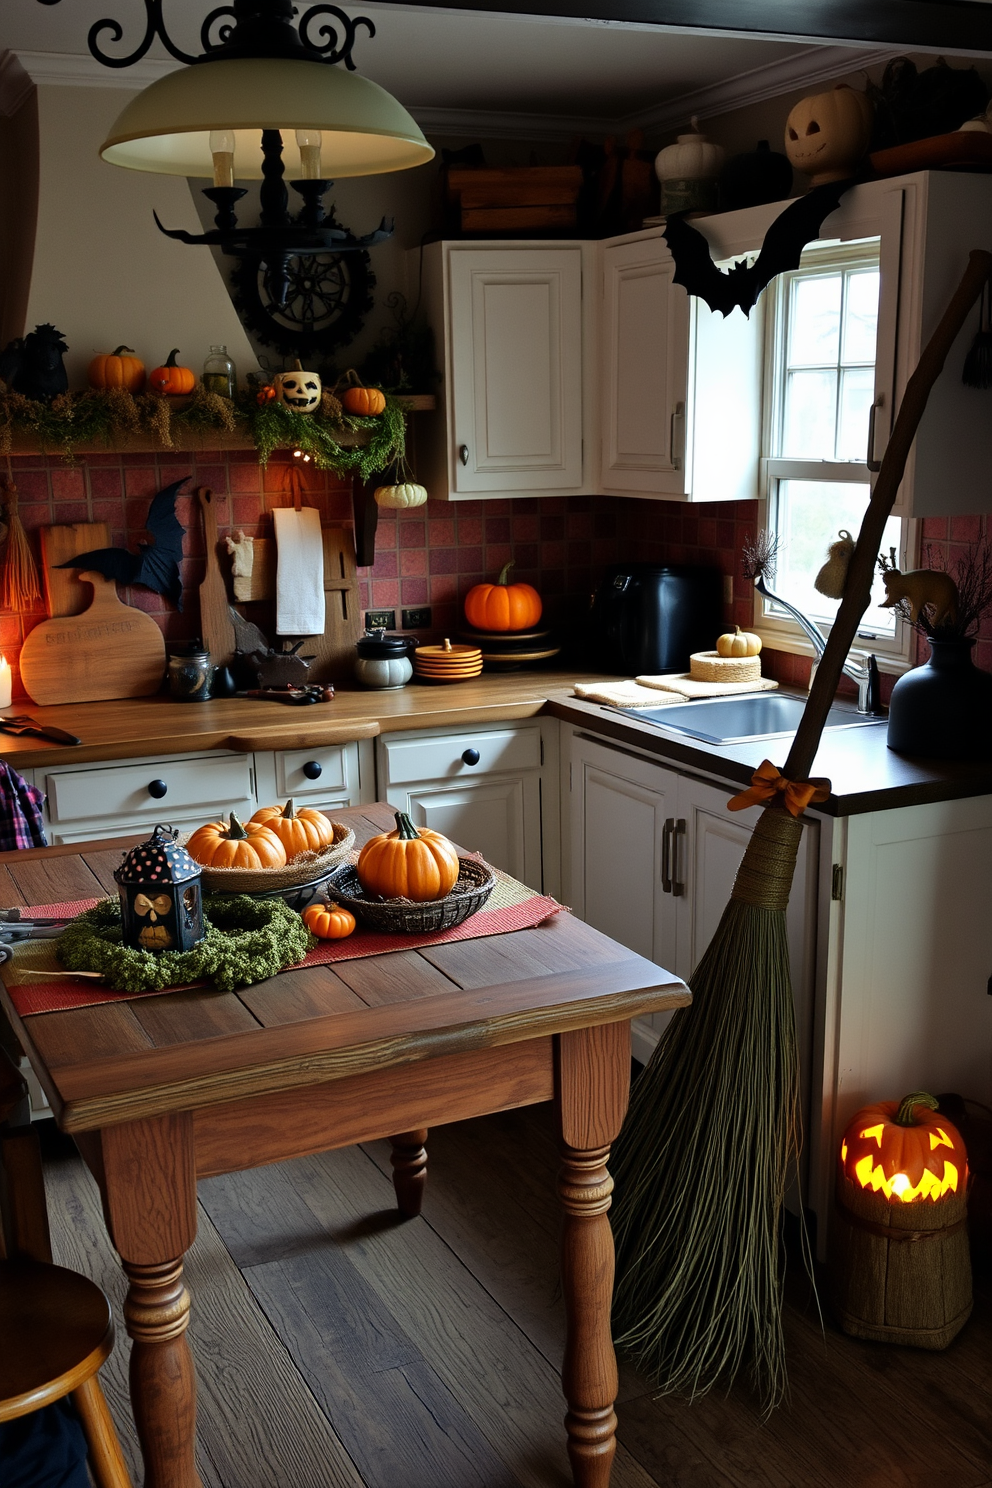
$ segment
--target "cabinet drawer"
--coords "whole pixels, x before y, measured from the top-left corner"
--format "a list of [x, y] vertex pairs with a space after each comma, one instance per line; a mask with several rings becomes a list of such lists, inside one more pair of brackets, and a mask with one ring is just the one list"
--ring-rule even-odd
[[329, 746], [290, 751], [276, 752], [275, 769], [277, 790], [280, 797], [306, 797], [347, 791], [349, 787], [347, 752], [345, 746]]
[[[46, 777], [49, 817], [54, 823], [124, 816], [131, 820], [170, 820], [170, 814], [200, 807], [214, 815], [228, 803], [235, 806], [253, 797], [248, 755], [149, 760], [142, 763], [53, 772]], [[151, 795], [149, 785], [160, 780], [166, 787], [164, 794]]]
[[[541, 768], [541, 750], [540, 729], [536, 728], [452, 735], [403, 741], [386, 740], [381, 743], [386, 773], [385, 785], [390, 786], [408, 782], [468, 778], [489, 773]], [[477, 752], [479, 758], [473, 763], [469, 763]]]

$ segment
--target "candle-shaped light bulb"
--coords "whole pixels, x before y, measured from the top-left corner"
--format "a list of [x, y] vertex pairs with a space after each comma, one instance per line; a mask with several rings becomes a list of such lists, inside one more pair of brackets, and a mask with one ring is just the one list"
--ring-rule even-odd
[[10, 664], [4, 655], [0, 655], [0, 708], [6, 708], [11, 705], [12, 697], [12, 676]]
[[318, 130], [301, 130], [296, 130], [296, 140], [300, 150], [302, 178], [307, 179], [321, 179], [321, 155], [322, 133]]
[[213, 163], [214, 186], [231, 188], [234, 183], [234, 163], [235, 135], [233, 131], [223, 130], [210, 131], [209, 142]]

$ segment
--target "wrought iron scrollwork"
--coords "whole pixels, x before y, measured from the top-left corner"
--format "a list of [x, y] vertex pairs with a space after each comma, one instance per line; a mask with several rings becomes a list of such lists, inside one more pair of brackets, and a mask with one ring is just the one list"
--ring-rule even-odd
[[162, 9], [162, 0], [144, 0], [146, 11], [146, 28], [144, 37], [134, 51], [123, 57], [116, 57], [103, 51], [100, 44], [101, 34], [109, 32], [111, 42], [118, 43], [123, 39], [123, 29], [117, 20], [108, 18], [97, 21], [90, 28], [87, 39], [91, 54], [104, 65], [113, 68], [123, 68], [133, 65], [145, 56], [157, 35], [168, 52], [178, 61], [189, 64], [195, 61], [195, 57], [179, 49], [171, 39], [166, 29]]
[[[236, 11], [229, 5], [224, 5], [216, 8], [207, 15], [202, 24], [200, 34], [200, 42], [205, 55], [218, 46], [226, 45], [231, 39], [237, 19]], [[230, 18], [230, 24], [222, 26], [218, 33], [217, 40], [212, 42], [210, 38], [210, 29], [220, 18], [225, 16]]]
[[[332, 64], [343, 60], [348, 70], [356, 70], [351, 54], [359, 25], [365, 27], [370, 38], [375, 36], [375, 26], [369, 18], [362, 16], [353, 19], [333, 4], [321, 3], [312, 6], [301, 18], [299, 24], [299, 35], [304, 46]], [[323, 44], [311, 38], [309, 32], [311, 22], [318, 16], [333, 16], [345, 32], [341, 46], [337, 45], [338, 33], [334, 26], [326, 22], [318, 28], [317, 35]]]

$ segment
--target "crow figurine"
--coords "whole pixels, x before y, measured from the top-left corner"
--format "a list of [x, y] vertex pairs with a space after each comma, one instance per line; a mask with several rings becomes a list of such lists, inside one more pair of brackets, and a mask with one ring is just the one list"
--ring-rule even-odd
[[0, 355], [0, 376], [17, 392], [36, 401], [51, 403], [54, 398], [68, 390], [68, 378], [62, 359], [68, 348], [63, 336], [53, 324], [40, 324], [20, 342], [18, 338], [8, 344]]
[[57, 567], [94, 570], [122, 585], [140, 584], [172, 600], [178, 610], [182, 610], [182, 584], [179, 571], [184, 531], [175, 514], [175, 501], [180, 489], [191, 477], [185, 477], [158, 492], [153, 499], [148, 514], [146, 529], [153, 539], [151, 544], [139, 542], [139, 552], [136, 556], [124, 548], [108, 547], [79, 554]]

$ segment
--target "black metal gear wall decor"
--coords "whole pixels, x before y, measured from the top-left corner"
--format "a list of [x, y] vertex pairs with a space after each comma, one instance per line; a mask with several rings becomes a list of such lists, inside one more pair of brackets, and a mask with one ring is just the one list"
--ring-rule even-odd
[[257, 255], [241, 257], [231, 276], [234, 291], [234, 306], [243, 324], [259, 342], [287, 356], [299, 357], [306, 364], [350, 343], [362, 329], [366, 315], [371, 311], [376, 280], [368, 252], [353, 251], [346, 253], [303, 253], [278, 270], [278, 283], [271, 267]]

